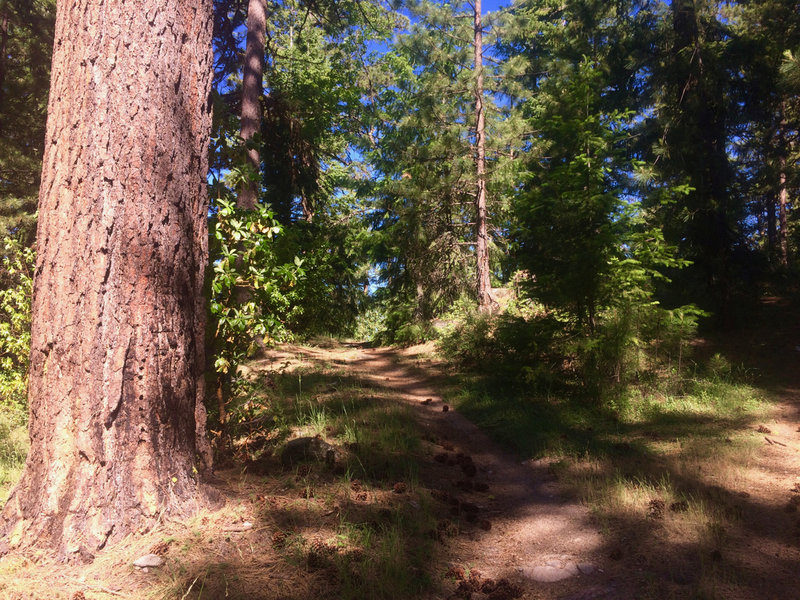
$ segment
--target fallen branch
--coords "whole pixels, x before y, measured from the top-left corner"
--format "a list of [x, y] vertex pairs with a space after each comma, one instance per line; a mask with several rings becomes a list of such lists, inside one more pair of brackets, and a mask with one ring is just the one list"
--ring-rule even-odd
[[127, 598], [131, 598], [132, 596], [105, 587], [101, 585], [78, 580], [79, 579], [71, 579], [72, 582], [78, 585], [92, 590], [98, 592], [119, 597]]
[[769, 444], [783, 446], [783, 447], [787, 447], [787, 445], [783, 443], [779, 442], [775, 440], [771, 440], [771, 439], [765, 436], [764, 438]]

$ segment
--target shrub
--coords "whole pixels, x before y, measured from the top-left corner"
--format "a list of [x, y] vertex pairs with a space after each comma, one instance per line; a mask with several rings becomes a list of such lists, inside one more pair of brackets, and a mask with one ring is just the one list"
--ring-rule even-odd
[[35, 253], [33, 249], [24, 247], [19, 241], [11, 237], [6, 237], [3, 241], [3, 248], [0, 295], [0, 401], [4, 406], [22, 414], [27, 410], [27, 377], [29, 362], [31, 313], [32, 279], [35, 263]]
[[476, 368], [507, 378], [511, 376], [531, 388], [549, 391], [556, 385], [578, 385], [588, 395], [595, 396], [617, 386], [680, 372], [687, 353], [688, 341], [695, 335], [698, 318], [705, 313], [691, 305], [667, 311], [656, 304], [621, 306], [608, 309], [599, 314], [594, 332], [590, 332], [568, 316], [541, 310], [529, 311], [524, 315], [511, 312], [488, 316], [475, 310], [464, 312], [447, 327], [439, 342], [440, 350], [447, 358], [469, 368]]

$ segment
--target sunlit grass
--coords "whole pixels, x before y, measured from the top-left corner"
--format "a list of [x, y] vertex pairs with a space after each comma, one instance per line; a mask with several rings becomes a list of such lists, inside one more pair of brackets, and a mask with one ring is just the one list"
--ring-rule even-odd
[[[646, 385], [617, 386], [598, 396], [532, 393], [512, 380], [473, 376], [453, 378], [460, 385], [452, 387], [447, 399], [504, 445], [516, 450], [524, 458], [547, 458], [565, 491], [584, 502], [594, 515], [613, 556], [633, 560], [639, 566], [637, 576], [642, 598], [686, 597], [721, 597], [718, 590], [731, 575], [718, 563], [729, 542], [729, 531], [738, 526], [743, 514], [742, 501], [764, 440], [755, 432], [758, 424], [770, 418], [770, 399], [738, 370], [727, 368], [727, 362], [717, 355], [710, 366], [700, 369], [691, 377], [668, 376], [649, 380]], [[692, 592], [663, 585], [665, 581], [692, 586]]]
[[18, 480], [21, 475], [29, 445], [29, 441], [24, 417], [11, 409], [0, 409], [0, 505], [5, 503], [12, 487]]
[[[280, 456], [285, 439], [304, 436], [318, 437], [343, 450], [345, 465], [334, 472], [324, 464], [300, 464], [275, 474], [283, 497], [278, 508], [267, 508], [260, 517], [281, 533], [280, 547], [269, 549], [293, 569], [308, 572], [312, 580], [328, 580], [331, 587], [322, 594], [339, 598], [414, 598], [431, 585], [430, 569], [434, 543], [431, 534], [437, 523], [428, 493], [419, 484], [420, 431], [410, 408], [393, 398], [389, 391], [372, 387], [330, 365], [320, 367], [297, 367], [271, 376], [270, 385], [250, 385], [239, 402], [248, 413], [238, 434], [254, 441], [247, 448], [248, 456]], [[254, 420], [258, 424], [268, 424], [281, 431], [280, 436], [255, 436], [245, 424]], [[327, 529], [320, 526], [335, 517], [339, 524]], [[403, 485], [402, 493], [394, 493], [394, 485]]]

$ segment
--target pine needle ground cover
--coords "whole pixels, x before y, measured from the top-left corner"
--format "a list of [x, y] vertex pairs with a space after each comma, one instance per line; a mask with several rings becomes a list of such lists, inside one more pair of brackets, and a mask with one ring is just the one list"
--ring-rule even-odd
[[[0, 566], [0, 597], [27, 598], [141, 598], [166, 599], [269, 598], [416, 598], [431, 589], [439, 575], [437, 525], [442, 509], [419, 480], [417, 471], [423, 440], [407, 406], [398, 403], [388, 390], [376, 389], [343, 371], [340, 365], [325, 360], [323, 348], [290, 349], [284, 362], [269, 360], [250, 366], [250, 379], [231, 402], [228, 449], [219, 455], [216, 487], [225, 505], [219, 510], [202, 512], [187, 521], [166, 520], [151, 531], [138, 532], [109, 552], [100, 552], [89, 565], [61, 564], [46, 555], [16, 557]], [[281, 454], [289, 438], [319, 438], [342, 452], [334, 462], [308, 460], [286, 463]], [[150, 552], [164, 558], [164, 566], [149, 571], [132, 567], [133, 560]], [[266, 364], [276, 368], [267, 373]]]
[[571, 382], [535, 387], [507, 372], [451, 374], [450, 401], [471, 420], [531, 464], [546, 464], [565, 491], [589, 506], [604, 536], [606, 556], [625, 571], [641, 598], [717, 598], [782, 597], [796, 565], [800, 543], [800, 522], [797, 518], [800, 493], [796, 472], [799, 437], [791, 381], [791, 354], [786, 340], [773, 340], [763, 328], [776, 317], [766, 315], [749, 329], [712, 340], [695, 340], [695, 355], [684, 372], [661, 373], [649, 379], [590, 393]]

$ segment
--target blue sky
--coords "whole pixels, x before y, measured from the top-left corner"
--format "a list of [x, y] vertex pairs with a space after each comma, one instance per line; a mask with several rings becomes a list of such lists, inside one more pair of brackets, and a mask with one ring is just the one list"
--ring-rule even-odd
[[482, 14], [486, 14], [488, 12], [494, 12], [500, 8], [508, 6], [511, 4], [510, 0], [482, 0]]

